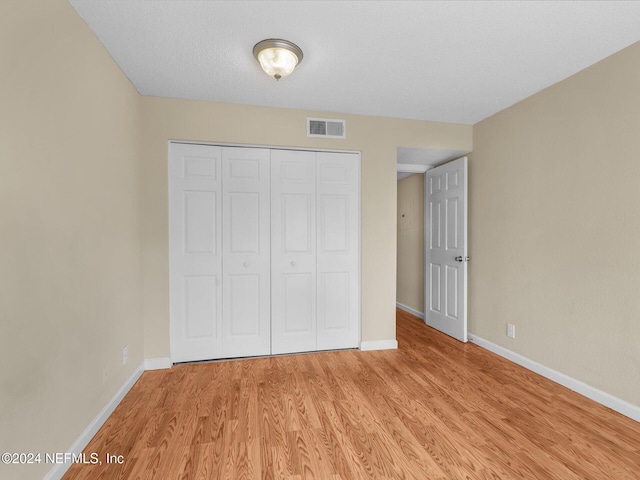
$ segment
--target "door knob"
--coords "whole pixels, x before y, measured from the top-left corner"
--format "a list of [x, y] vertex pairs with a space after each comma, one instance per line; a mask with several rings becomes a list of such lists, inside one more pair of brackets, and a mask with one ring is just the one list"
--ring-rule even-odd
[[246, 262], [243, 262], [243, 265], [246, 269], [249, 265], [249, 262], [248, 261], [244, 261]]
[[455, 256], [455, 261], [460, 262], [468, 262], [470, 259], [470, 257], [468, 256], [463, 257], [461, 256], [457, 256], [456, 258]]
[[297, 265], [296, 261], [291, 261], [290, 265], [293, 267], [295, 267]]

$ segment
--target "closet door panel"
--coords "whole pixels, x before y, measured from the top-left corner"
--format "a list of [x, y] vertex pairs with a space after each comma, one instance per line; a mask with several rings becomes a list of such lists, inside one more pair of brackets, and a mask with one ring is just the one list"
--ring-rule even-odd
[[285, 273], [281, 275], [282, 291], [282, 306], [283, 310], [282, 314], [283, 326], [282, 330], [284, 334], [305, 334], [313, 331], [313, 323], [314, 319], [313, 310], [314, 303], [313, 298], [313, 286], [315, 282], [310, 273]]
[[223, 274], [222, 357], [233, 357], [265, 355], [270, 354], [270, 150], [264, 149], [233, 147], [222, 147], [222, 185], [223, 191], [222, 228]]
[[222, 311], [222, 257], [220, 223], [221, 219], [221, 148], [215, 146], [180, 144], [171, 143], [169, 149], [170, 280], [170, 337], [171, 359], [175, 362], [199, 360], [220, 357], [222, 349], [221, 323]]
[[313, 224], [315, 213], [313, 210], [314, 200], [310, 194], [300, 193], [295, 194], [282, 194], [280, 198], [282, 211], [281, 216], [282, 239], [283, 243], [282, 248], [283, 253], [292, 255], [299, 254], [311, 255], [313, 249], [312, 236]]
[[359, 341], [359, 154], [318, 152], [316, 165], [317, 171], [318, 226], [317, 233], [317, 275], [318, 279], [317, 298], [317, 349], [321, 350], [358, 347]]
[[272, 212], [271, 216], [272, 240], [271, 282], [272, 286], [272, 353], [277, 354], [316, 350], [316, 231], [315, 152], [272, 150], [271, 178]]

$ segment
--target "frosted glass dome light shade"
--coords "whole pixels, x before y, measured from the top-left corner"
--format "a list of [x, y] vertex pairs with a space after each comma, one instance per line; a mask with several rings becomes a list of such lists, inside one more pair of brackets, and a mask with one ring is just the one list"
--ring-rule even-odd
[[296, 45], [291, 42], [280, 39], [268, 39], [260, 42], [255, 45], [253, 51], [255, 57], [259, 62], [263, 70], [270, 76], [278, 80], [291, 74], [296, 66], [302, 61], [303, 55], [302, 50]]

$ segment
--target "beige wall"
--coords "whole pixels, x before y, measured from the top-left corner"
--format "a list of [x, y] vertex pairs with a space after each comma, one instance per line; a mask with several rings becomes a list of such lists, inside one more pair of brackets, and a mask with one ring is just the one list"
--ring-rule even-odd
[[396, 297], [397, 302], [424, 314], [424, 174], [414, 174], [397, 182], [397, 271], [396, 286], [397, 292]]
[[[395, 339], [396, 203], [396, 150], [398, 146], [471, 150], [471, 126], [383, 118], [191, 101], [145, 97], [141, 99], [143, 140], [142, 149], [143, 183], [142, 200], [145, 342], [146, 358], [169, 356], [169, 306], [167, 180], [167, 141], [173, 139], [278, 146], [290, 146], [361, 151], [362, 168], [361, 177], [362, 213], [361, 223], [362, 239], [362, 337], [364, 341]], [[347, 140], [308, 138], [305, 133], [307, 116], [347, 119]]]
[[[143, 334], [141, 316], [141, 260], [138, 207], [138, 94], [70, 5], [65, 0], [2, 0], [0, 8], [0, 246], [0, 452], [65, 452], [143, 360]], [[52, 466], [44, 463], [22, 467], [0, 465], [0, 478], [40, 479]], [[129, 363], [121, 366], [121, 347], [129, 345]], [[103, 386], [102, 373], [104, 365], [109, 368], [109, 378]]]
[[[640, 256], [638, 252], [640, 238], [640, 44], [636, 44], [595, 65], [499, 113], [474, 126], [474, 151], [470, 164], [470, 201], [469, 328], [473, 333], [640, 407]], [[516, 325], [516, 340], [510, 340], [505, 335], [507, 321]]]

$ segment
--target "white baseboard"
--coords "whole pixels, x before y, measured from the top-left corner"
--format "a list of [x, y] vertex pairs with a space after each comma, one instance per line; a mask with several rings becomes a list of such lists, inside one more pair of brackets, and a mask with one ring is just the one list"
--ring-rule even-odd
[[[120, 388], [111, 400], [107, 403], [66, 452], [76, 454], [81, 453], [86, 446], [106, 421], [124, 397], [140, 377], [145, 369], [145, 364], [141, 363], [131, 376]], [[44, 478], [44, 480], [60, 480], [73, 463], [61, 463], [55, 465]]]
[[407, 306], [401, 303], [397, 302], [396, 303], [396, 307], [400, 309], [413, 315], [424, 320], [426, 318], [425, 317], [424, 313]]
[[163, 357], [157, 358], [145, 359], [144, 364], [144, 370], [153, 370], [168, 369], [172, 367], [173, 363], [169, 357]]
[[475, 335], [469, 333], [469, 341], [530, 370], [572, 390], [634, 420], [640, 422], [640, 407], [625, 401], [569, 376], [538, 363], [530, 359]]
[[384, 350], [389, 349], [397, 349], [398, 345], [397, 340], [379, 340], [375, 341], [365, 341], [361, 342], [360, 347], [360, 351]]

